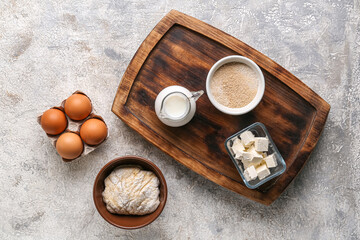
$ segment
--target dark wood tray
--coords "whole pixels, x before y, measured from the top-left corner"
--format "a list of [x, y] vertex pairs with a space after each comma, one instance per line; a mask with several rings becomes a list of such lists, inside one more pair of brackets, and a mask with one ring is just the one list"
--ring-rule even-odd
[[[131, 61], [121, 81], [111, 110], [122, 120], [146, 139], [179, 162], [201, 175], [222, 186], [255, 201], [268, 205], [278, 198], [303, 167], [319, 139], [331, 106], [297, 78], [269, 58], [237, 39], [199, 20], [176, 11], [171, 10], [155, 27], [141, 45]], [[167, 127], [158, 120], [154, 110], [154, 104], [157, 94], [164, 88], [171, 85], [180, 85], [192, 90], [205, 90], [206, 76], [212, 65], [221, 58], [233, 54], [246, 56], [258, 64], [263, 72], [266, 84], [264, 97], [260, 104], [251, 112], [242, 116], [232, 116], [224, 114], [214, 108], [205, 94], [197, 102], [197, 111], [191, 122], [180, 128]], [[274, 141], [286, 162], [287, 169], [284, 174], [258, 189], [252, 190], [246, 187], [231, 160], [227, 154], [224, 145], [225, 139], [240, 130], [254, 122], [261, 122], [265, 124]]]

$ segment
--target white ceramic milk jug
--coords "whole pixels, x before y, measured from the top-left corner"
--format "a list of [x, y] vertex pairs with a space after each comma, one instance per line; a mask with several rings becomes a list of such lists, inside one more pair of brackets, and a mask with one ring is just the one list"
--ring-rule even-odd
[[184, 125], [188, 123], [193, 117], [195, 113], [196, 109], [196, 102], [200, 96], [205, 92], [202, 90], [195, 92], [191, 92], [187, 89], [183, 87], [179, 86], [169, 86], [161, 91], [158, 95], [155, 101], [155, 111], [160, 121], [169, 126], [174, 127], [179, 127]]

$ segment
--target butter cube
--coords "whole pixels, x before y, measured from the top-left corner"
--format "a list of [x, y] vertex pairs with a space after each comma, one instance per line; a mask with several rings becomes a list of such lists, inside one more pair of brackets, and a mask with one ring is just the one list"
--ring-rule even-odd
[[253, 155], [251, 152], [243, 152], [242, 155], [242, 157], [244, 161], [251, 162], [252, 161], [254, 156]]
[[236, 156], [238, 152], [240, 153], [245, 150], [245, 148], [243, 144], [239, 138], [236, 138], [233, 142], [233, 144], [232, 149], [235, 154]]
[[245, 169], [249, 167], [254, 166], [255, 168], [261, 164], [262, 164], [262, 163], [261, 159], [260, 161], [256, 160], [258, 161], [253, 161], [249, 162], [251, 161], [246, 161], [242, 159], [242, 163], [243, 163]]
[[244, 172], [244, 176], [247, 181], [255, 180], [257, 177], [257, 172], [254, 166], [252, 166], [247, 168], [246, 168]]
[[255, 138], [253, 134], [251, 131], [246, 131], [242, 133], [241, 132], [240, 137], [245, 147], [248, 147], [254, 143], [255, 139]]
[[236, 151], [234, 158], [238, 160], [243, 160], [243, 157], [244, 151], [238, 151], [237, 153]]
[[255, 145], [255, 150], [261, 152], [268, 151], [269, 140], [267, 138], [263, 137], [256, 137], [254, 141]]
[[259, 178], [259, 180], [261, 180], [268, 176], [269, 174], [270, 176], [270, 171], [266, 165], [267, 164], [263, 164], [256, 168], [256, 171]]
[[278, 165], [276, 159], [275, 155], [273, 154], [270, 155], [264, 158], [265, 161], [268, 168], [272, 168], [277, 166]]
[[250, 181], [250, 177], [248, 173], [244, 171], [243, 175], [246, 180], [246, 181]]
[[249, 161], [261, 161], [263, 158], [262, 154], [256, 151], [254, 147], [255, 146], [250, 146], [246, 152], [248, 153], [249, 158], [245, 158], [245, 157], [243, 158]]

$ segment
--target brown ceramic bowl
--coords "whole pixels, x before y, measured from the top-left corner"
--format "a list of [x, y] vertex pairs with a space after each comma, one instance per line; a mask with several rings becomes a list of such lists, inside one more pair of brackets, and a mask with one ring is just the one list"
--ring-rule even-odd
[[[161, 171], [155, 164], [148, 160], [135, 156], [126, 156], [124, 157], [116, 158], [105, 165], [99, 172], [94, 182], [93, 195], [94, 202], [97, 209], [100, 214], [106, 221], [115, 226], [120, 228], [127, 229], [135, 229], [143, 227], [149, 224], [155, 220], [161, 213], [165, 205], [167, 198], [167, 187], [165, 179]], [[153, 172], [158, 178], [160, 182], [159, 189], [160, 187], [160, 203], [157, 209], [153, 213], [141, 216], [129, 215], [119, 215], [110, 213], [107, 209], [102, 197], [102, 193], [105, 187], [104, 182], [105, 179], [113, 170], [122, 165], [136, 165], [141, 166], [144, 170], [148, 170]]]

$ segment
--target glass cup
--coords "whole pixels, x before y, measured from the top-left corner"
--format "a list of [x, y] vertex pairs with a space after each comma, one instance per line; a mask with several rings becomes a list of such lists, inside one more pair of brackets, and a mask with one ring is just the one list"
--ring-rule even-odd
[[[286, 164], [284, 160], [272, 139], [264, 124], [260, 123], [261, 122], [257, 122], [253, 124], [236, 133], [230, 137], [225, 141], [225, 147], [229, 155], [240, 175], [245, 184], [248, 188], [253, 189], [257, 188], [266, 182], [280, 175], [285, 172], [286, 168]], [[269, 141], [269, 145], [267, 153], [269, 155], [274, 153], [277, 162], [277, 166], [273, 168], [269, 168], [271, 174], [260, 181], [258, 177], [254, 180], [247, 181], [244, 176], [244, 172], [245, 170], [242, 161], [235, 159], [235, 155], [231, 148], [235, 139], [239, 137], [241, 133], [247, 131], [251, 131], [255, 137], [266, 137]]]

